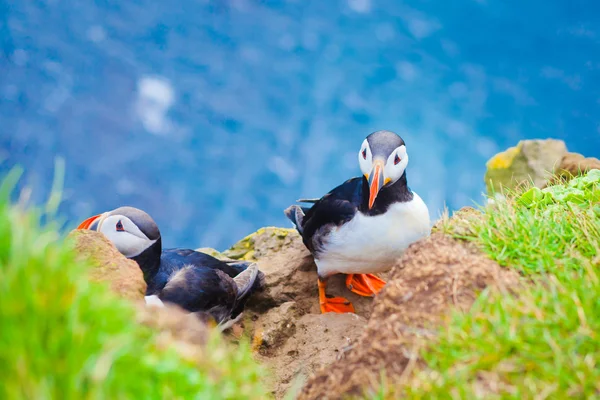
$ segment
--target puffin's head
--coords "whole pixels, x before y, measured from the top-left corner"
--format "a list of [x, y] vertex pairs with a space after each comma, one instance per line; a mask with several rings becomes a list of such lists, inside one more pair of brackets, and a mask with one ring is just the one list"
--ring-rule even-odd
[[358, 155], [359, 162], [361, 170], [368, 182], [370, 188], [369, 203], [371, 209], [379, 192], [383, 187], [391, 185], [403, 176], [408, 163], [408, 156], [404, 140], [399, 136], [392, 132], [383, 130], [372, 133], [364, 140]]
[[145, 251], [160, 239], [160, 232], [156, 223], [148, 214], [141, 210], [131, 207], [121, 207], [114, 210], [88, 218], [79, 225], [76, 229], [87, 229], [102, 232], [115, 246], [122, 254], [128, 258], [132, 258], [137, 256]]

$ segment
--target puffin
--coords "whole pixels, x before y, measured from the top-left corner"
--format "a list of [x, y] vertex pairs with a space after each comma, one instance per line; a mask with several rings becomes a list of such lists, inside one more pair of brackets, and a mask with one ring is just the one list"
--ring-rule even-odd
[[145, 300], [148, 305], [164, 306], [163, 302], [173, 303], [194, 314], [204, 321], [214, 320], [221, 331], [225, 330], [238, 321], [242, 314], [247, 301], [254, 292], [262, 290], [264, 286], [264, 274], [259, 270], [256, 263], [235, 261], [229, 262], [222, 261], [205, 253], [183, 248], [170, 248], [162, 249], [162, 240], [158, 226], [150, 215], [135, 207], [125, 206], [86, 219], [76, 228], [97, 231], [103, 233], [125, 257], [136, 261], [142, 271], [147, 287]]
[[320, 309], [322, 313], [332, 312], [341, 313], [354, 312], [354, 306], [344, 297], [329, 297], [326, 293], [327, 281], [330, 276], [337, 274], [346, 274], [346, 287], [360, 296], [375, 296], [387, 283], [375, 274], [390, 269], [410, 244], [430, 234], [431, 225], [428, 208], [420, 196], [408, 187], [406, 170], [409, 160], [405, 141], [393, 131], [381, 130], [369, 134], [363, 142], [358, 153], [358, 162], [363, 176], [351, 178], [318, 199], [299, 199], [295, 203], [309, 203], [313, 206], [292, 205], [283, 211], [301, 236], [304, 244], [313, 256], [317, 268]]

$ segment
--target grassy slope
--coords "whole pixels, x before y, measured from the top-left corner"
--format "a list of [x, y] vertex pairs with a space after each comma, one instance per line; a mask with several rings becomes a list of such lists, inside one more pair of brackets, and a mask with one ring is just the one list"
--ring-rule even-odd
[[450, 326], [441, 332], [438, 340], [422, 354], [430, 370], [418, 376], [406, 390], [409, 398], [474, 398], [484, 396], [488, 398], [561, 398], [572, 397], [587, 398], [600, 396], [600, 279], [597, 268], [600, 263], [600, 171], [592, 171], [588, 176], [545, 191], [533, 189], [520, 196], [509, 196], [508, 200], [486, 208], [483, 217], [472, 221], [469, 234], [458, 233], [448, 228], [449, 233], [474, 242], [501, 265], [518, 269], [530, 283], [517, 298], [484, 292], [468, 314], [455, 314]]
[[40, 213], [33, 209], [25, 210], [9, 202], [10, 188], [16, 180], [15, 174], [7, 176], [0, 190], [0, 399], [7, 399], [101, 399], [155, 399], [176, 398], [181, 399], [266, 398], [261, 384], [262, 372], [253, 361], [248, 346], [243, 344], [239, 349], [229, 348], [215, 335], [202, 359], [184, 359], [171, 348], [163, 348], [158, 345], [157, 333], [134, 322], [134, 311], [129, 303], [115, 297], [103, 284], [90, 284], [86, 278], [87, 264], [76, 261], [72, 250], [62, 241], [54, 225], [40, 226]]

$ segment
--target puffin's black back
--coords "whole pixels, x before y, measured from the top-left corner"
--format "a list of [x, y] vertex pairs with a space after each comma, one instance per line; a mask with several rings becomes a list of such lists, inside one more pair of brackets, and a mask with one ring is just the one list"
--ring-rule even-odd
[[362, 200], [362, 177], [357, 177], [347, 181], [332, 190], [315, 203], [306, 213], [302, 221], [301, 232], [304, 244], [312, 252], [318, 252], [319, 248], [324, 244], [318, 240], [313, 240], [313, 236], [317, 230], [330, 224], [340, 225], [352, 219], [356, 213]]

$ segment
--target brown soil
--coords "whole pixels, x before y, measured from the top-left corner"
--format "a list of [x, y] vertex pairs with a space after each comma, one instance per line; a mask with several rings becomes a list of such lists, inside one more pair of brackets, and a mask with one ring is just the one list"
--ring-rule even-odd
[[326, 368], [322, 368], [310, 378], [299, 394], [298, 399], [336, 399], [348, 395], [361, 395], [370, 389], [376, 390], [381, 386], [382, 371], [385, 371], [387, 380], [401, 385], [411, 370], [420, 366], [418, 351], [429, 339], [434, 338], [438, 328], [445, 323], [451, 309], [468, 310], [479, 293], [490, 285], [505, 290], [516, 287], [519, 281], [518, 273], [502, 268], [470, 246], [437, 232], [430, 237], [412, 245], [394, 268], [391, 279], [375, 301], [373, 312], [366, 328], [360, 337], [342, 357]]

